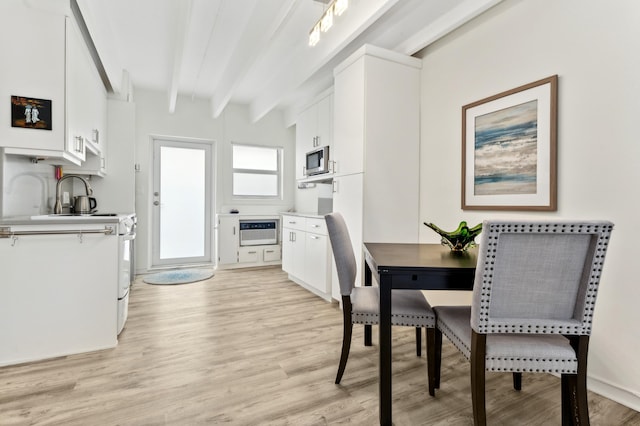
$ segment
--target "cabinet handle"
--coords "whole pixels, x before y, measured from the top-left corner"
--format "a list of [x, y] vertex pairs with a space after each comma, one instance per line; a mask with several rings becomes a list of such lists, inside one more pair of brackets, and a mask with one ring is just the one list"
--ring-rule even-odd
[[295, 232], [291, 232], [292, 239], [290, 240], [293, 242], [297, 241], [296, 240], [296, 234]]
[[310, 238], [315, 240], [319, 240], [320, 238], [318, 236], [310, 235]]
[[82, 152], [82, 149], [84, 141], [82, 136], [75, 136], [74, 138], [75, 142], [75, 146], [74, 148], [76, 152]]
[[234, 225], [232, 229], [233, 229], [233, 235], [236, 235], [236, 228]]
[[273, 250], [265, 250], [265, 253], [272, 253], [275, 251]]
[[258, 252], [254, 251], [249, 251], [248, 254], [255, 254]]
[[336, 161], [329, 161], [329, 172], [332, 173], [336, 173], [337, 169], [336, 165]]
[[97, 129], [93, 129], [92, 132], [92, 139], [94, 143], [98, 144], [99, 142], [99, 130]]
[[319, 228], [320, 226], [316, 224], [312, 224], [311, 227], [315, 228]]
[[289, 221], [288, 223], [293, 225], [297, 223], [296, 221]]
[[334, 193], [338, 193], [338, 189], [339, 185], [338, 184], [338, 180], [335, 180], [335, 178], [332, 182], [332, 192]]
[[306, 166], [303, 166], [302, 169], [302, 175], [305, 176], [306, 176]]

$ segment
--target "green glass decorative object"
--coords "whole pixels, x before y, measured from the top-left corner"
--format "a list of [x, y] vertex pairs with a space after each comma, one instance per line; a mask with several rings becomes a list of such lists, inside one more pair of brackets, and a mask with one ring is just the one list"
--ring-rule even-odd
[[428, 227], [432, 229], [442, 237], [441, 242], [444, 245], [448, 246], [453, 252], [462, 252], [467, 250], [468, 248], [477, 246], [474, 240], [476, 236], [480, 234], [482, 230], [482, 223], [479, 224], [471, 228], [468, 227], [466, 221], [461, 221], [456, 231], [448, 232], [443, 230], [432, 223], [423, 223]]

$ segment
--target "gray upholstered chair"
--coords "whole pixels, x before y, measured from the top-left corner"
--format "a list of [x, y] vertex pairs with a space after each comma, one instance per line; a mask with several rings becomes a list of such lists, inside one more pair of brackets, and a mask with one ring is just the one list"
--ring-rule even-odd
[[[352, 330], [353, 323], [369, 325], [379, 324], [379, 291], [378, 287], [355, 286], [357, 268], [354, 253], [346, 224], [341, 214], [335, 212], [325, 216], [331, 244], [338, 275], [343, 307], [343, 337], [341, 357], [335, 383], [339, 385], [345, 369], [350, 349]], [[435, 314], [422, 293], [416, 290], [393, 290], [392, 297], [392, 325], [416, 327], [416, 335], [417, 355], [421, 356], [421, 328], [427, 328], [427, 345], [435, 343]], [[428, 369], [429, 393], [434, 396], [435, 378], [433, 369]], [[429, 367], [435, 364], [429, 362]]]
[[485, 394], [485, 371], [525, 373], [536, 372], [561, 374], [562, 424], [589, 424], [586, 379], [588, 345], [595, 302], [602, 268], [613, 224], [609, 222], [512, 222], [484, 221], [481, 238], [471, 306], [436, 306], [437, 322], [435, 357], [436, 387], [439, 387], [442, 333], [471, 361], [471, 389], [474, 421], [476, 425], [486, 425]]

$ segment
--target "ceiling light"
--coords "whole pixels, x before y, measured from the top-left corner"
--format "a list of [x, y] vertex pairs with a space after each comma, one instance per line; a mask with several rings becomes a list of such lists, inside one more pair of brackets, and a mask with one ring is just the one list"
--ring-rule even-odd
[[334, 16], [341, 16], [348, 7], [348, 0], [332, 0], [327, 8], [323, 13], [321, 17], [312, 28], [309, 34], [309, 45], [314, 46], [320, 41], [320, 32], [326, 32], [333, 26]]
[[309, 37], [309, 44], [310, 46], [314, 46], [319, 42], [320, 36], [320, 24], [316, 24], [312, 30], [311, 31]]
[[322, 32], [326, 32], [332, 27], [333, 23], [333, 9], [331, 6], [324, 14], [320, 21], [320, 29]]
[[348, 5], [348, 0], [335, 0], [334, 5], [334, 14], [337, 16], [341, 16], [343, 12], [347, 9]]

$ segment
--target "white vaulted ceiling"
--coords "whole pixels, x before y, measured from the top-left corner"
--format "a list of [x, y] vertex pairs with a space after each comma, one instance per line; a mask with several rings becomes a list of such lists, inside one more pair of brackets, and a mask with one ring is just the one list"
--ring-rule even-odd
[[166, 91], [168, 111], [180, 108], [177, 95], [211, 100], [211, 116], [217, 117], [229, 102], [249, 105], [254, 122], [275, 108], [283, 109], [290, 120], [316, 94], [331, 86], [334, 67], [365, 43], [371, 44], [411, 55], [502, 0], [349, 0], [349, 7], [343, 15], [335, 18], [333, 28], [322, 34], [320, 42], [314, 47], [308, 46], [308, 34], [327, 6], [325, 2], [313, 0], [77, 0], [110, 81], [116, 92], [127, 91], [123, 86], [123, 75], [128, 77], [135, 88]]

